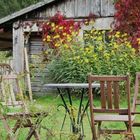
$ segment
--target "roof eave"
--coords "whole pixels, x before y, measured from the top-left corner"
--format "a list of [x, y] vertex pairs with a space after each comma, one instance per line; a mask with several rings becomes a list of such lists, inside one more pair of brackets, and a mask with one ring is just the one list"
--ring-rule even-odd
[[32, 11], [37, 9], [43, 6], [52, 2], [57, 1], [55, 0], [45, 0], [41, 2], [39, 2], [28, 7], [16, 12], [5, 17], [0, 19], [0, 25], [5, 23], [16, 18], [25, 14]]

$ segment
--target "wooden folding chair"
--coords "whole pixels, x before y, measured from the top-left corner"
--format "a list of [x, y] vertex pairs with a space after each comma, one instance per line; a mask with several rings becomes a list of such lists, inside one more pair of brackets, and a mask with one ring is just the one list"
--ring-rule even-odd
[[[134, 93], [133, 101], [132, 110], [132, 114], [139, 114], [140, 116], [140, 109], [137, 108], [137, 106], [140, 106], [140, 96], [139, 92], [140, 92], [139, 90], [140, 86], [140, 81], [139, 83], [140, 77], [140, 72], [138, 72], [137, 71], [135, 80]], [[136, 127], [140, 127], [140, 122], [134, 122], [133, 126]]]
[[[124, 134], [128, 136], [129, 135], [131, 140], [134, 140], [135, 138], [132, 132], [132, 126], [135, 117], [131, 115], [130, 102], [130, 85], [129, 76], [101, 76], [91, 75], [88, 77], [89, 87], [89, 94], [90, 108], [91, 120], [92, 140], [98, 140], [98, 136], [100, 136], [100, 134]], [[94, 82], [99, 82], [100, 84], [100, 101], [101, 105], [96, 107], [93, 105], [94, 101], [93, 95], [92, 84]], [[126, 127], [126, 129], [112, 129], [102, 128], [102, 122], [121, 122], [125, 123]], [[126, 97], [127, 105], [126, 103], [126, 108], [122, 108], [120, 104], [120, 95], [122, 94], [126, 96]], [[125, 84], [123, 92], [126, 94], [122, 93], [121, 94], [122, 84]], [[96, 123], [98, 127], [98, 134], [97, 136], [96, 129]]]
[[[7, 132], [8, 136], [6, 137], [11, 140], [16, 140], [16, 138], [11, 135], [16, 133], [18, 129], [23, 128], [30, 128], [30, 130], [26, 139], [26, 140], [30, 140], [32, 136], [34, 136], [36, 140], [40, 140], [39, 135], [37, 131], [37, 129], [43, 118], [47, 116], [48, 114], [47, 112], [43, 113], [40, 112], [36, 113], [30, 113], [27, 108], [23, 93], [19, 82], [18, 75], [12, 74], [8, 75], [2, 75], [1, 78], [1, 96], [2, 94], [4, 98], [0, 98], [2, 99], [1, 102], [0, 115], [0, 119], [2, 120], [4, 127]], [[18, 107], [19, 112], [5, 112], [5, 105], [8, 109], [10, 107], [8, 106], [14, 107]], [[16, 120], [16, 122], [13, 128], [10, 128], [9, 124], [8, 126], [8, 121], [9, 119]], [[36, 119], [33, 123], [32, 118], [36, 118]]]

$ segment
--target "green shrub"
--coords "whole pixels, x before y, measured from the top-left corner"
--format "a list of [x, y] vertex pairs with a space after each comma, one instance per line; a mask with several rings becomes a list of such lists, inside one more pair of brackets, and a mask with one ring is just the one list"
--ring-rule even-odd
[[78, 43], [73, 45], [71, 49], [62, 49], [61, 47], [61, 51], [59, 57], [54, 57], [54, 59], [47, 65], [49, 78], [54, 82], [63, 82], [61, 83], [70, 82], [83, 82], [87, 81], [87, 75], [90, 73], [95, 74], [99, 74], [106, 75], [104, 74], [115, 75], [122, 75], [128, 73], [132, 74], [134, 76], [136, 71], [140, 71], [140, 63], [139, 56], [135, 56], [135, 51], [131, 46], [127, 39], [127, 35], [122, 35], [118, 31], [115, 35], [109, 36], [109, 40], [108, 42], [104, 40], [105, 31], [101, 32], [95, 31], [94, 29], [89, 32], [93, 34], [85, 34], [86, 46], [87, 47], [83, 47], [78, 41]]

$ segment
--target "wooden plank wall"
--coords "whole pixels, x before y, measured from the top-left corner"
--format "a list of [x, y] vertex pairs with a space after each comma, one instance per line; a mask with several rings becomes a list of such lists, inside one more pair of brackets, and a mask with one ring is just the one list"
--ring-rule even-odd
[[36, 12], [38, 13], [36, 14], [38, 18], [44, 18], [52, 16], [58, 11], [62, 12], [65, 16], [69, 18], [71, 17], [73, 18], [86, 17], [90, 14], [88, 13], [92, 13], [98, 16], [103, 17], [113, 16], [115, 11], [114, 9], [113, 0], [64, 0], [66, 1], [57, 2], [54, 4], [46, 6], [46, 8], [42, 10]]
[[46, 63], [43, 62], [43, 60], [42, 51], [44, 47], [43, 45], [42, 38], [40, 37], [31, 37], [29, 46], [28, 50], [29, 58], [30, 68], [31, 78], [31, 82], [33, 94], [39, 95], [44, 93], [43, 89], [44, 81], [45, 81], [47, 76], [46, 76], [47, 74]]

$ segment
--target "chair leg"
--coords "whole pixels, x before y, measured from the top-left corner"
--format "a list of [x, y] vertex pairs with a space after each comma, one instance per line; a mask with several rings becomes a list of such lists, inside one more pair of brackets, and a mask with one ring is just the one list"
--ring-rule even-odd
[[98, 125], [98, 136], [100, 139], [101, 132], [100, 134], [101, 127], [101, 123], [103, 122], [99, 122]]
[[7, 122], [7, 118], [5, 117], [1, 114], [0, 113], [0, 118], [7, 133], [6, 140], [17, 140], [12, 136], [9, 134], [12, 133], [12, 129], [10, 127]]
[[13, 133], [17, 133], [15, 132], [20, 128], [21, 124], [21, 121], [19, 120], [17, 120], [15, 125], [13, 129], [12, 128]]
[[35, 130], [34, 131], [33, 125], [30, 129], [30, 132], [29, 132], [27, 137], [26, 140], [30, 140], [33, 135], [34, 135], [35, 139], [36, 140], [40, 140], [38, 132]]
[[135, 136], [133, 135], [135, 134], [131, 134], [128, 139], [129, 140], [136, 140]]
[[35, 139], [36, 140], [40, 140], [39, 134], [38, 133], [36, 129], [41, 122], [42, 120], [39, 121], [39, 117], [36, 121], [37, 122], [33, 125], [30, 119], [28, 119], [28, 123], [30, 124], [30, 130], [26, 139], [26, 140], [30, 140], [33, 135], [34, 135]]
[[95, 124], [94, 123], [94, 127], [92, 127], [92, 140], [98, 140], [98, 136], [97, 136]]
[[[129, 139], [132, 140], [136, 140], [135, 135], [131, 132], [132, 133], [128, 135], [131, 135]], [[125, 124], [127, 128], [127, 132], [129, 128], [129, 125], [126, 121], [125, 123]], [[128, 133], [129, 133], [129, 132], [128, 131]]]
[[40, 140], [40, 138], [38, 133], [35, 129], [34, 134], [34, 136], [36, 140]]

